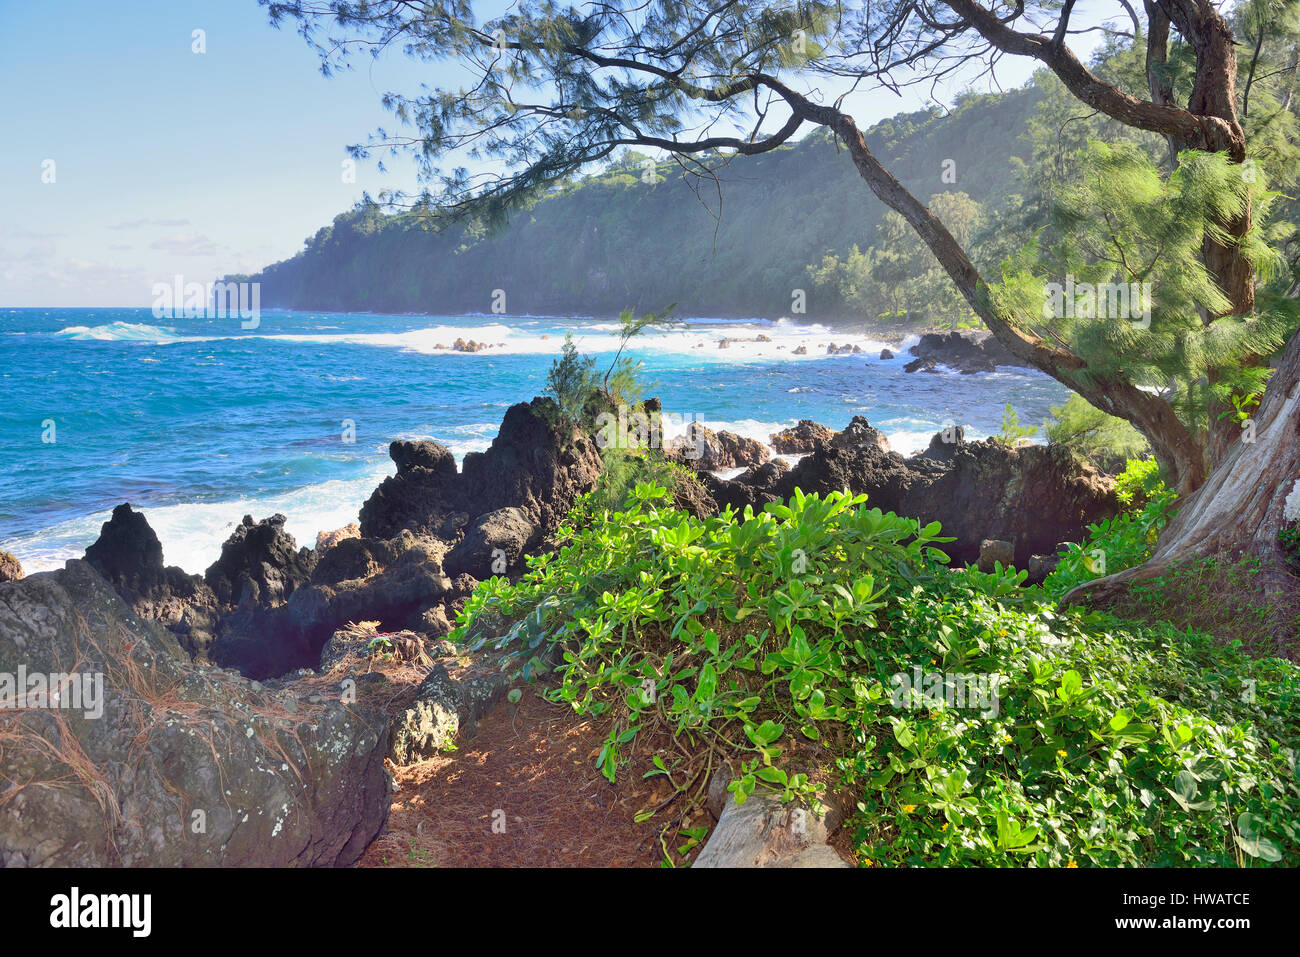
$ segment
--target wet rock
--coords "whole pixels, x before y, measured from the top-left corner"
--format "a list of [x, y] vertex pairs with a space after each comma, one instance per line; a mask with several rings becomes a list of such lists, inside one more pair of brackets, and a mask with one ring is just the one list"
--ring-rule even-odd
[[879, 358], [882, 360], [890, 360], [895, 358], [895, 353], [891, 350], [887, 348], [883, 348], [879, 354]]

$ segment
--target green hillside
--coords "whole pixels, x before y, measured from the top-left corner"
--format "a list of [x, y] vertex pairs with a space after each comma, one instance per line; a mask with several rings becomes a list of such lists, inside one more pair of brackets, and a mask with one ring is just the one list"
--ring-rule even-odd
[[[420, 212], [386, 213], [374, 205], [358, 205], [308, 240], [304, 251], [249, 278], [261, 282], [264, 306], [310, 309], [446, 313], [491, 312], [493, 290], [504, 289], [510, 314], [612, 314], [626, 307], [652, 311], [676, 301], [679, 314], [775, 317], [792, 313], [792, 290], [806, 289], [809, 318], [857, 319], [832, 288], [812, 283], [807, 266], [871, 243], [885, 211], [823, 129], [795, 144], [757, 157], [737, 158], [718, 169], [719, 184], [686, 178], [675, 164], [660, 164], [655, 184], [644, 183], [641, 158], [633, 157], [543, 197], [494, 234], [475, 224], [442, 225]], [[1033, 85], [1001, 94], [966, 96], [953, 111], [903, 114], [877, 124], [867, 134], [873, 150], [908, 188], [923, 198], [944, 191], [965, 192], [976, 202], [996, 209], [1015, 188], [1015, 157], [1028, 158], [1029, 146], [1021, 136], [1042, 93]]]

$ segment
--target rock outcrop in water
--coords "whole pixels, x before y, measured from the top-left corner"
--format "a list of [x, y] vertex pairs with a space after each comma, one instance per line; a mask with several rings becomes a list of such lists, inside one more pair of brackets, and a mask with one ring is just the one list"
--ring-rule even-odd
[[1014, 356], [991, 334], [980, 339], [968, 338], [957, 332], [951, 332], [947, 334], [929, 333], [922, 335], [920, 341], [907, 351], [916, 358], [905, 365], [904, 370], [908, 372], [923, 371], [936, 373], [938, 365], [946, 366], [964, 374], [995, 371], [998, 366], [1027, 366], [1028, 364]]
[[223, 545], [220, 557], [205, 573], [205, 580], [219, 601], [228, 605], [244, 605], [250, 603], [267, 607], [275, 607], [287, 601], [297, 587], [309, 580], [315, 559], [314, 553], [308, 547], [299, 549], [293, 537], [285, 531], [286, 515], [277, 514], [256, 523], [248, 514]]
[[[380, 485], [361, 509], [359, 537], [348, 537], [309, 557], [293, 552], [292, 540], [255, 551], [272, 553], [274, 562], [232, 560], [222, 567], [265, 567], [267, 584], [283, 580], [290, 586], [279, 591], [261, 586], [257, 576], [245, 576], [250, 594], [288, 594], [284, 602], [244, 602], [224, 621], [212, 658], [255, 677], [282, 674], [295, 668], [314, 667], [324, 644], [349, 622], [376, 621], [385, 629], [444, 635], [459, 605], [480, 579], [509, 572], [557, 526], [578, 496], [593, 487], [604, 465], [592, 438], [558, 428], [551, 400], [537, 399], [510, 407], [498, 435], [486, 452], [468, 454], [459, 473], [449, 449], [433, 441], [395, 441], [389, 451], [399, 471]], [[248, 530], [240, 542], [266, 539]]]
[[671, 460], [700, 472], [732, 469], [762, 464], [770, 458], [769, 450], [760, 442], [725, 430], [716, 432], [696, 422], [690, 422], [683, 436], [671, 442], [665, 450], [665, 456]]
[[[136, 615], [87, 561], [70, 561], [65, 569], [0, 584], [0, 674], [26, 676], [25, 700], [0, 710], [0, 780], [6, 782], [4, 813], [0, 815], [0, 866], [332, 866], [353, 864], [384, 826], [390, 806], [391, 784], [383, 762], [388, 749], [388, 716], [362, 699], [346, 701], [344, 688], [306, 678], [259, 685], [232, 673], [193, 663], [167, 630]], [[33, 676], [51, 676], [60, 684], [58, 703], [32, 692]], [[138, 530], [138, 523], [125, 518], [119, 528]]]
[[770, 435], [771, 445], [779, 455], [800, 455], [812, 452], [818, 441], [829, 442], [836, 435], [832, 430], [811, 420], [803, 419], [794, 426]]
[[[341, 629], [366, 620], [387, 631], [442, 637], [478, 580], [519, 571], [523, 557], [543, 547], [578, 495], [593, 488], [604, 466], [600, 451], [590, 436], [561, 430], [549, 399], [511, 406], [489, 450], [467, 456], [460, 472], [449, 450], [434, 441], [397, 441], [389, 447], [398, 472], [379, 486], [362, 508], [359, 528], [322, 538], [318, 550], [298, 549], [280, 514], [257, 523], [245, 516], [203, 579], [164, 566], [161, 546], [141, 514], [121, 505], [86, 556], [140, 616], [163, 624], [191, 654], [261, 679], [317, 666], [323, 645]], [[729, 506], [738, 511], [789, 498], [797, 487], [807, 493], [846, 490], [868, 493], [872, 506], [927, 521], [936, 520], [957, 540], [946, 547], [954, 561], [975, 561], [984, 539], [1011, 542], [1016, 565], [1026, 567], [1032, 555], [1051, 555], [1059, 542], [1080, 539], [1088, 526], [1117, 512], [1112, 484], [1059, 447], [1008, 448], [994, 441], [967, 442], [960, 426], [936, 435], [924, 453], [907, 458], [891, 451], [884, 434], [857, 415], [838, 433], [808, 419], [772, 437], [777, 447], [804, 456], [793, 468], [751, 440], [694, 424], [669, 457], [699, 447], [704, 455], [689, 460], [699, 478], [678, 482], [675, 504], [701, 517]], [[730, 482], [716, 478], [712, 470], [748, 466]]]

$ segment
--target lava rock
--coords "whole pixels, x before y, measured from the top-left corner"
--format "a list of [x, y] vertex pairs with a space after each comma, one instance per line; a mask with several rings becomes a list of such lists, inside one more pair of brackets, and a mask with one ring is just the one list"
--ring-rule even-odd
[[[309, 684], [284, 683], [273, 696], [228, 674], [191, 663], [169, 631], [136, 615], [90, 563], [74, 560], [61, 570], [0, 584], [0, 672], [63, 673], [74, 660], [84, 679], [102, 678], [99, 716], [87, 716], [85, 708], [36, 708], [0, 710], [0, 779], [22, 783], [8, 795], [0, 823], [0, 866], [91, 867], [239, 867], [346, 866], [354, 863], [383, 828], [391, 802], [391, 783], [383, 762], [388, 749], [388, 717]], [[282, 704], [295, 701], [298, 714]]]

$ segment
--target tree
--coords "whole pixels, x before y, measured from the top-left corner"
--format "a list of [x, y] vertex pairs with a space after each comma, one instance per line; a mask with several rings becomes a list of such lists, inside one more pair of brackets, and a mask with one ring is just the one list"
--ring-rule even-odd
[[[661, 150], [702, 177], [715, 175], [705, 158], [724, 152], [746, 157], [777, 149], [807, 125], [826, 127], [836, 137], [868, 188], [913, 228], [973, 310], [1009, 351], [1060, 381], [1109, 414], [1129, 420], [1146, 436], [1172, 485], [1185, 497], [1203, 485], [1209, 469], [1242, 459], [1235, 426], [1210, 406], [1208, 435], [1201, 442], [1168, 399], [1143, 387], [1117, 363], [1099, 369], [1077, 345], [1038, 333], [1017, 314], [998, 308], [988, 282], [947, 224], [900, 183], [873, 154], [853, 117], [826, 91], [940, 82], [979, 67], [991, 71], [1002, 56], [1030, 58], [1052, 72], [1073, 97], [1124, 126], [1163, 137], [1171, 159], [1208, 152], [1238, 166], [1248, 161], [1248, 142], [1241, 118], [1237, 49], [1232, 25], [1212, 0], [1145, 0], [1145, 17], [1123, 0], [1134, 45], [1144, 44], [1147, 89], [1136, 95], [1090, 70], [1066, 41], [1099, 26], [1073, 23], [1075, 0], [983, 4], [980, 0], [893, 0], [845, 6], [813, 0], [778, 2], [663, 0], [562, 9], [545, 0], [520, 0], [505, 16], [479, 24], [465, 0], [268, 2], [273, 23], [290, 16], [319, 51], [327, 73], [359, 48], [376, 54], [394, 43], [421, 60], [455, 60], [467, 75], [466, 87], [385, 98], [415, 135], [380, 135], [373, 146], [414, 152], [429, 179], [441, 184], [439, 202], [452, 209], [472, 207], [499, 218], [547, 186], [626, 148]], [[1199, 259], [1222, 298], [1197, 316], [1205, 327], [1251, 315], [1256, 301], [1255, 210], [1249, 198], [1216, 208], [1200, 238]], [[462, 151], [477, 159], [500, 158], [509, 168], [441, 171], [435, 163]], [[1294, 3], [1257, 4], [1259, 14], [1273, 20]], [[1212, 508], [1229, 533], [1236, 525], [1231, 508]], [[1278, 375], [1269, 390], [1290, 393], [1295, 381]], [[1281, 464], [1285, 474], [1300, 474], [1300, 458]], [[330, 22], [338, 32], [322, 41], [318, 30]], [[1264, 356], [1244, 355], [1244, 365], [1263, 364]]]
[[544, 392], [554, 397], [561, 425], [571, 430], [580, 424], [588, 402], [597, 391], [598, 383], [594, 357], [580, 355], [571, 334], [566, 334], [560, 358], [553, 361], [547, 376], [547, 384]]

